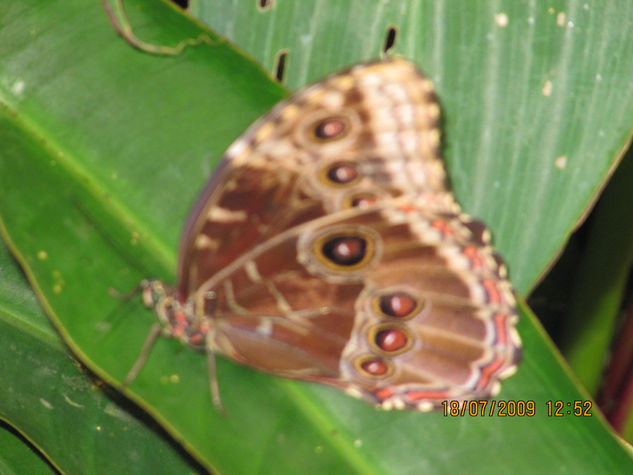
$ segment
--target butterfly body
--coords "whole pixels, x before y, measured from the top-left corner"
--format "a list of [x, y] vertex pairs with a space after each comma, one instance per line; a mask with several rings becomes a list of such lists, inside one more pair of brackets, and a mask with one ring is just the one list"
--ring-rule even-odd
[[499, 380], [515, 370], [521, 344], [515, 329], [516, 305], [503, 263], [494, 252], [485, 226], [462, 213], [447, 187], [444, 168], [440, 158], [439, 109], [431, 83], [408, 61], [394, 60], [361, 65], [326, 79], [278, 105], [231, 146], [218, 170], [204, 190], [187, 223], [182, 243], [178, 286], [172, 289], [156, 281], [147, 284], [143, 292], [145, 304], [156, 309], [165, 333], [193, 346], [272, 374], [331, 385], [385, 408], [433, 409], [444, 400], [488, 397], [498, 391]]

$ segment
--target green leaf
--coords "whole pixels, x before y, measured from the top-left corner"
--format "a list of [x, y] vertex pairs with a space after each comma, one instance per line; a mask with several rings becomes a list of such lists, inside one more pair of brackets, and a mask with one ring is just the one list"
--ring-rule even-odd
[[35, 450], [12, 430], [4, 424], [0, 424], [0, 472], [4, 475], [9, 475], [27, 473], [34, 475], [54, 473], [52, 469]]
[[[109, 287], [125, 292], [147, 275], [173, 281], [179, 233], [189, 208], [226, 147], [255, 119], [286, 94], [253, 60], [168, 5], [144, 0], [125, 4], [137, 37], [155, 44], [173, 46], [204, 33], [209, 39], [174, 56], [151, 56], [135, 50], [116, 36], [97, 2], [28, 0], [0, 4], [0, 18], [6, 19], [0, 30], [0, 144], [0, 210], [3, 232], [59, 331], [81, 361], [110, 383], [120, 382], [134, 363], [154, 318], [137, 299], [122, 302], [109, 296]], [[478, 3], [396, 2], [371, 8], [364, 2], [312, 2], [300, 13], [311, 28], [310, 51], [289, 50], [288, 77], [294, 86], [348, 64], [379, 55], [385, 32], [384, 11], [391, 11], [388, 21], [399, 29], [396, 50], [419, 63], [436, 83], [445, 113], [448, 168], [463, 208], [488, 221], [520, 292], [528, 290], [547, 265], [606, 178], [632, 127], [633, 55], [624, 54], [631, 43], [631, 8], [627, 3], [572, 5], [562, 26], [556, 24], [563, 7], [542, 7], [514, 2]], [[526, 314], [518, 327], [524, 341], [524, 361], [517, 375], [507, 381], [497, 400], [534, 400], [535, 417], [448, 417], [440, 413], [382, 412], [329, 388], [270, 377], [219, 359], [218, 373], [227, 418], [217, 413], [210, 402], [205, 358], [172, 340], [160, 339], [142, 371], [126, 392], [207, 467], [228, 473], [293, 473], [299, 467], [315, 473], [455, 472], [467, 467], [474, 472], [566, 469], [608, 473], [629, 469], [632, 461], [593, 409], [593, 417], [547, 417], [546, 400], [585, 400], [532, 316]], [[288, 15], [257, 30], [257, 2], [235, 2], [239, 8], [251, 8], [250, 17], [229, 11], [235, 30], [252, 32], [252, 53], [277, 50], [266, 43], [266, 36], [302, 24]], [[609, 61], [615, 48], [623, 51], [620, 61]], [[21, 411], [12, 410], [5, 418], [16, 419]], [[289, 4], [278, 0], [276, 9]]]
[[[633, 201], [633, 156], [630, 150], [614, 175], [594, 212], [594, 217], [588, 230], [585, 244], [587, 251], [580, 262], [574, 283], [569, 314], [566, 319], [567, 329], [563, 346], [567, 358], [576, 375], [591, 394], [596, 394], [599, 388], [604, 365], [610, 353], [610, 344], [617, 327], [617, 318], [620, 311], [633, 259], [633, 211], [630, 206], [622, 205]], [[596, 355], [606, 355], [602, 358], [596, 358]], [[627, 355], [612, 355], [623, 357]]]
[[286, 52], [286, 83], [293, 89], [357, 61], [379, 58], [390, 28], [398, 31], [391, 53], [415, 60], [434, 82], [444, 111], [447, 162], [456, 195], [466, 210], [490, 224], [497, 246], [509, 265], [513, 282], [520, 292], [528, 291], [550, 263], [599, 190], [630, 136], [633, 87], [630, 81], [633, 65], [633, 45], [630, 24], [633, 8], [629, 1], [546, 2], [487, 1], [454, 3], [406, 0], [383, 2], [370, 8], [362, 2], [326, 2], [318, 0], [268, 2], [273, 8], [258, 11], [251, 2], [193, 0], [190, 9], [211, 27], [243, 48], [274, 73], [279, 53]]
[[[155, 473], [162, 470], [169, 473], [202, 472], [201, 468], [188, 457], [182, 455], [165, 436], [164, 432], [129, 402], [91, 376], [72, 356], [37, 303], [35, 296], [6, 247], [0, 242], [0, 359], [3, 363], [0, 367], [0, 420], [6, 421], [27, 438], [54, 466], [67, 473], [115, 473], [120, 467], [133, 466], [141, 473]], [[17, 473], [50, 473], [50, 468], [26, 445], [4, 428], [2, 434], [4, 442], [0, 443], [0, 473], [8, 473], [9, 467]]]

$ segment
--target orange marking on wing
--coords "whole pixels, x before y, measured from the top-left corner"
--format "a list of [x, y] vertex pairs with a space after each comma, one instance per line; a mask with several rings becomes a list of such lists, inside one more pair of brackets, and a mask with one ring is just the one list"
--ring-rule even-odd
[[416, 402], [423, 399], [438, 400], [446, 400], [451, 398], [450, 394], [445, 391], [410, 391], [405, 394], [406, 398], [412, 402]]
[[483, 367], [481, 371], [482, 375], [477, 385], [477, 389], [481, 389], [487, 386], [490, 382], [492, 375], [498, 371], [504, 364], [504, 359], [501, 357], [496, 357], [491, 363], [484, 367]]
[[445, 236], [452, 236], [455, 234], [454, 231], [450, 225], [450, 224], [444, 221], [440, 220], [434, 220], [431, 224], [431, 226], [437, 230]]
[[404, 203], [397, 207], [402, 211], [407, 212], [412, 212], [417, 210], [418, 209], [414, 206], [408, 203]]
[[496, 330], [497, 339], [498, 342], [502, 344], [506, 344], [508, 336], [507, 331], [506, 321], [508, 317], [506, 313], [498, 313], [493, 316], [494, 325]]
[[394, 392], [388, 387], [384, 387], [386, 388], [382, 388], [375, 392], [375, 396], [379, 399], [382, 400], [387, 399], [392, 396], [393, 396]]
[[497, 304], [501, 304], [501, 295], [497, 286], [493, 280], [487, 279], [482, 283], [487, 294], [488, 298], [491, 303]]
[[476, 247], [468, 246], [463, 249], [463, 253], [470, 261], [473, 268], [483, 268], [483, 260], [477, 251]]

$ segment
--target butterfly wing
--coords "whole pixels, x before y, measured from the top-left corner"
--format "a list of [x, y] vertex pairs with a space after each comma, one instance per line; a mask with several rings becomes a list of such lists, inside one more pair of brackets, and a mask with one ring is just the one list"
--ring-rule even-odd
[[156, 309], [185, 341], [273, 374], [334, 385], [383, 407], [430, 409], [443, 400], [487, 397], [496, 393], [500, 379], [515, 371], [521, 343], [514, 327], [518, 316], [504, 266], [490, 247], [489, 234], [483, 225], [462, 214], [447, 186], [445, 171], [440, 157], [439, 108], [431, 83], [410, 62], [393, 60], [356, 66], [304, 90], [278, 106], [251, 127], [229, 150], [190, 215], [182, 242], [177, 305], [172, 308], [168, 298]]
[[284, 376], [333, 385], [386, 408], [431, 409], [444, 400], [490, 397], [499, 390], [499, 380], [515, 371], [519, 355], [520, 340], [514, 326], [517, 319], [514, 297], [501, 260], [492, 252], [486, 227], [464, 215], [429, 210], [425, 202], [406, 199], [390, 200], [371, 207], [338, 212], [288, 230], [245, 253], [203, 285], [197, 294], [195, 306], [213, 313], [207, 340], [208, 349], [260, 370]]
[[255, 124], [229, 148], [219, 168], [202, 193], [188, 220], [181, 245], [179, 271], [180, 296], [186, 297], [236, 258], [253, 247], [292, 227], [344, 209], [370, 204], [386, 197], [411, 196], [426, 200], [428, 206], [455, 212], [459, 209], [446, 187], [445, 169], [440, 158], [439, 108], [431, 82], [422, 75], [413, 64], [403, 60], [391, 60], [356, 66], [347, 71], [330, 77], [281, 103]]

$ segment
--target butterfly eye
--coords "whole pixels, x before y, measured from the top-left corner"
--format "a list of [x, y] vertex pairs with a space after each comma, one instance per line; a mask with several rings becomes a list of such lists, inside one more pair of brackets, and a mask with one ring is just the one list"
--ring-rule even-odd
[[351, 163], [337, 163], [325, 169], [325, 176], [329, 182], [338, 185], [347, 185], [356, 181], [359, 177], [358, 171], [355, 165]]
[[396, 291], [388, 293], [376, 298], [374, 302], [374, 308], [379, 311], [376, 313], [389, 317], [400, 319], [406, 319], [410, 318], [419, 312], [423, 305], [420, 301], [406, 292], [402, 291]]
[[343, 236], [339, 237], [335, 237], [325, 242], [321, 248], [323, 256], [335, 265], [344, 267], [357, 265], [364, 260], [367, 254], [367, 241], [363, 238], [356, 236]]
[[391, 374], [393, 371], [392, 367], [386, 362], [379, 358], [372, 356], [368, 357], [363, 357], [358, 359], [355, 364], [356, 368], [367, 376], [376, 377], [385, 377]]
[[316, 122], [312, 127], [312, 132], [313, 138], [319, 141], [328, 141], [342, 138], [348, 133], [350, 126], [349, 121], [343, 117], [327, 117], [329, 118], [322, 119]]
[[370, 228], [356, 224], [352, 225], [334, 226], [319, 230], [316, 236], [307, 233], [301, 237], [298, 243], [299, 253], [297, 257], [300, 263], [306, 266], [310, 273], [318, 275], [325, 275], [332, 279], [341, 279], [345, 280], [362, 278], [368, 267], [378, 263], [382, 252], [382, 241], [380, 235]]
[[155, 308], [159, 302], [165, 302], [168, 296], [165, 287], [161, 282], [155, 280], [153, 281], [144, 281], [141, 283], [142, 299], [145, 306], [149, 308]]
[[412, 340], [409, 336], [407, 330], [403, 328], [391, 325], [379, 325], [371, 329], [369, 337], [373, 346], [382, 351], [391, 355], [403, 353], [409, 349], [412, 345]]
[[375, 337], [375, 341], [376, 345], [386, 352], [395, 352], [401, 350], [407, 346], [409, 342], [407, 335], [399, 329], [389, 328], [390, 329], [385, 329], [378, 332]]

